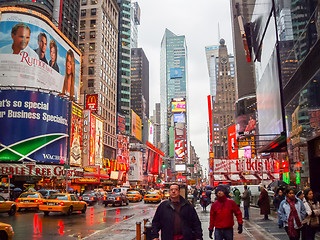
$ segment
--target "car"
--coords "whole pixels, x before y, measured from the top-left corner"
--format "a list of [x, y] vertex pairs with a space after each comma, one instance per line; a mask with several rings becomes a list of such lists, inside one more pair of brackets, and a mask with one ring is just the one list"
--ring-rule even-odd
[[161, 197], [158, 192], [154, 191], [150, 192], [147, 192], [144, 197], [144, 203], [153, 202], [155, 202], [160, 203], [161, 201]]
[[164, 199], [164, 195], [162, 190], [155, 190], [153, 191], [158, 192], [161, 197], [161, 199]]
[[11, 216], [15, 215], [16, 211], [17, 211], [17, 207], [15, 203], [12, 201], [8, 201], [4, 198], [1, 195], [0, 198], [0, 212], [6, 212]]
[[134, 202], [142, 201], [142, 195], [137, 191], [135, 191], [129, 190], [126, 195], [129, 201], [133, 201], [131, 202], [136, 201]]
[[76, 195], [75, 194], [65, 193], [57, 193], [50, 195], [48, 199], [44, 199], [39, 206], [39, 211], [43, 211], [45, 216], [49, 215], [50, 212], [61, 212], [67, 215], [71, 215], [74, 211], [81, 211], [82, 214], [86, 213], [87, 207], [87, 203], [83, 201], [80, 201]]
[[40, 192], [45, 199], [47, 199], [51, 194], [56, 193], [60, 193], [60, 190], [48, 189], [41, 189], [36, 192]]
[[104, 203], [106, 208], [109, 205], [107, 204], [112, 204], [112, 206], [115, 206], [117, 204], [121, 206], [124, 204], [128, 205], [129, 204], [129, 200], [128, 199], [124, 193], [111, 193], [107, 195], [107, 196], [103, 198], [103, 205]]
[[128, 190], [128, 188], [126, 187], [116, 187], [118, 188], [113, 188], [112, 191], [112, 193], [122, 193], [126, 194]]
[[98, 193], [94, 192], [87, 192], [89, 193], [84, 193], [81, 197], [80, 195], [80, 200], [84, 201], [89, 205], [93, 205], [99, 202], [99, 197]]
[[4, 223], [0, 223], [0, 239], [3, 240], [12, 240], [14, 235], [14, 232], [12, 226], [8, 224]]
[[15, 201], [18, 208], [17, 210], [18, 212], [22, 210], [23, 209], [34, 209], [38, 210], [39, 205], [42, 200], [44, 199], [41, 193], [37, 192], [24, 192], [15, 200], [17, 201]]
[[163, 192], [164, 196], [164, 199], [169, 199], [170, 194], [169, 196], [169, 190], [167, 189], [166, 188]]

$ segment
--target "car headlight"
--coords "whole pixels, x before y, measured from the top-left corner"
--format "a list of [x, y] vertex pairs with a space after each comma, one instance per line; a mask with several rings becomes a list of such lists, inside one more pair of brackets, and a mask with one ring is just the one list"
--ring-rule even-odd
[[5, 227], [8, 231], [13, 232], [13, 230], [12, 226], [8, 227]]

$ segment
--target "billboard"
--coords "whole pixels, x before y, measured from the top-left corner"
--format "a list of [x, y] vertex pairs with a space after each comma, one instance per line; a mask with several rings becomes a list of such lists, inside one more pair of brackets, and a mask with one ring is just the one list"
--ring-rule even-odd
[[117, 135], [117, 162], [121, 164], [126, 164], [128, 167], [129, 161], [129, 136], [121, 135]]
[[92, 95], [86, 95], [86, 109], [90, 109], [91, 111], [95, 111], [95, 112], [97, 111], [98, 103], [98, 95], [96, 94]]
[[125, 116], [121, 115], [122, 114], [117, 113], [117, 134], [120, 134], [125, 133], [126, 128], [125, 127]]
[[95, 129], [95, 164], [98, 165], [102, 166], [103, 152], [103, 146], [102, 142], [103, 132], [103, 121], [98, 118], [96, 118]]
[[234, 159], [238, 158], [238, 145], [236, 137], [236, 134], [235, 125], [231, 125], [233, 126], [228, 127], [228, 144], [229, 152], [228, 150], [229, 155], [229, 159]]
[[185, 155], [185, 140], [175, 140], [175, 158], [178, 159], [182, 159], [180, 160], [184, 159]]
[[183, 113], [174, 113], [174, 123], [179, 123], [180, 122], [185, 123], [185, 114]]
[[171, 79], [178, 78], [182, 78], [182, 69], [180, 68], [170, 68], [170, 77]]
[[80, 52], [53, 24], [50, 20], [38, 12], [27, 9], [11, 7], [0, 8], [1, 15], [0, 34], [0, 60], [1, 70], [0, 81], [2, 85], [19, 86], [26, 86], [53, 90], [61, 93], [66, 96], [70, 96], [77, 101], [79, 97], [80, 67]]
[[14, 162], [24, 161], [50, 163], [63, 164], [67, 163], [68, 120], [68, 114], [69, 102], [62, 98], [51, 94], [40, 92], [36, 92], [24, 90], [0, 90], [0, 161], [16, 161]]
[[149, 120], [148, 121], [148, 142], [151, 142], [149, 143], [154, 144], [154, 127], [153, 123]]
[[254, 96], [247, 96], [237, 100], [236, 104], [236, 130], [237, 138], [241, 138], [258, 134], [256, 120], [256, 97]]
[[89, 162], [90, 146], [90, 124], [91, 114], [91, 110], [83, 110], [83, 134], [82, 141], [83, 145], [82, 152], [82, 157], [83, 163], [82, 161], [83, 166], [89, 166]]
[[70, 164], [73, 165], [81, 166], [81, 155], [82, 135], [82, 110], [79, 106], [72, 102], [71, 107], [71, 119], [70, 140]]
[[138, 139], [138, 140], [142, 141], [142, 122], [140, 117], [132, 110], [131, 111], [131, 135]]
[[131, 181], [140, 181], [142, 180], [143, 166], [143, 161], [142, 152], [136, 151], [132, 152], [130, 152], [129, 171], [128, 174], [128, 180]]
[[96, 118], [92, 113], [90, 116], [90, 138], [89, 142], [90, 144], [89, 149], [90, 147], [89, 156], [89, 164], [90, 166], [95, 165], [95, 143], [96, 137], [95, 139], [96, 133], [95, 134], [96, 128]]
[[172, 102], [172, 112], [185, 112], [186, 110], [186, 102], [184, 101], [178, 101], [176, 102]]

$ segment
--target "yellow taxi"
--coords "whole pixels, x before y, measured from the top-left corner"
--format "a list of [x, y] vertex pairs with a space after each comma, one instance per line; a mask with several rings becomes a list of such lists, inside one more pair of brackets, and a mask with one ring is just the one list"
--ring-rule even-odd
[[12, 240], [13, 238], [14, 232], [12, 226], [8, 224], [4, 223], [0, 223], [0, 239], [2, 240], [6, 239], [4, 240]]
[[164, 190], [163, 195], [164, 193], [164, 199], [169, 199], [170, 194], [169, 196], [169, 190], [165, 189], [167, 190]]
[[23, 209], [28, 209], [33, 208], [38, 209], [40, 202], [44, 199], [41, 193], [37, 192], [24, 192], [15, 200], [17, 201], [15, 201], [18, 208], [17, 210], [20, 211]]
[[44, 199], [42, 203], [39, 206], [39, 210], [44, 212], [44, 215], [49, 215], [49, 212], [61, 212], [67, 215], [71, 215], [74, 211], [80, 211], [83, 213], [85, 213], [87, 209], [87, 203], [83, 201], [80, 201], [76, 195], [75, 194], [65, 193], [57, 193], [49, 196], [48, 199]]
[[147, 192], [144, 197], [144, 203], [153, 202], [159, 202], [157, 203], [161, 202], [161, 197], [158, 192], [154, 191], [150, 192]]
[[16, 211], [17, 211], [17, 207], [13, 201], [6, 201], [1, 195], [0, 198], [0, 212], [6, 212], [11, 216], [15, 215]]
[[134, 191], [130, 190], [126, 193], [126, 195], [129, 201], [136, 201], [134, 202], [142, 201], [142, 196], [138, 191]]
[[162, 200], [164, 198], [164, 194], [163, 194], [162, 190], [153, 190], [157, 192], [158, 192], [161, 197]]

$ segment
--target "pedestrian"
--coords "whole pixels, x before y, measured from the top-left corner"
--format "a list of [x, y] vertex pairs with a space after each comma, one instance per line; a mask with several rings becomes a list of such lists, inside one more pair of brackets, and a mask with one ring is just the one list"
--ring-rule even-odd
[[198, 192], [197, 188], [195, 188], [193, 194], [193, 195], [196, 203], [198, 196]]
[[[276, 195], [273, 201], [273, 204], [278, 213], [280, 205], [280, 204], [285, 198], [285, 196], [283, 192], [283, 189], [279, 188], [278, 188], [276, 192]], [[283, 227], [283, 223], [281, 219], [280, 218], [279, 213], [278, 216], [278, 224], [279, 228], [282, 228]]]
[[214, 237], [215, 240], [233, 240], [233, 235], [234, 215], [236, 216], [238, 223], [238, 233], [241, 234], [243, 230], [242, 223], [243, 225], [242, 215], [241, 211], [238, 205], [231, 199], [227, 198], [228, 190], [223, 186], [217, 186], [215, 190], [215, 195], [216, 193], [217, 198], [211, 207], [210, 214], [209, 232], [209, 236], [212, 240], [213, 229], [215, 228]]
[[279, 208], [278, 213], [280, 218], [283, 222], [284, 227], [288, 235], [290, 240], [299, 240], [300, 238], [300, 234], [302, 226], [302, 222], [305, 217], [306, 213], [306, 210], [304, 205], [302, 201], [299, 199], [295, 197], [295, 189], [293, 188], [288, 188], [286, 191], [286, 199], [281, 202]]
[[244, 212], [244, 219], [249, 220], [249, 215], [250, 199], [251, 195], [247, 185], [244, 186], [244, 191], [241, 198], [243, 200]]
[[304, 191], [305, 198], [304, 201], [304, 205], [306, 209], [306, 217], [303, 222], [304, 223], [305, 223], [304, 227], [302, 231], [302, 239], [305, 240], [314, 240], [316, 232], [319, 226], [320, 207], [319, 203], [314, 197], [313, 191], [309, 188]]
[[234, 200], [236, 204], [240, 207], [241, 199], [241, 195], [240, 191], [236, 186], [234, 190], [233, 189]]
[[162, 202], [158, 207], [152, 221], [151, 239], [155, 240], [159, 240], [159, 232], [161, 229], [161, 240], [202, 240], [202, 232], [201, 223], [197, 214], [193, 206], [180, 195], [180, 187], [176, 182], [170, 186], [169, 193], [169, 199]]
[[304, 201], [304, 197], [305, 198], [303, 190], [299, 190], [296, 195], [296, 197], [300, 199], [302, 201]]
[[268, 216], [270, 213], [270, 205], [268, 193], [266, 189], [265, 189], [263, 184], [260, 184], [260, 194], [258, 202], [258, 204], [260, 208], [260, 214], [265, 216], [264, 217], [263, 220], [268, 220]]

